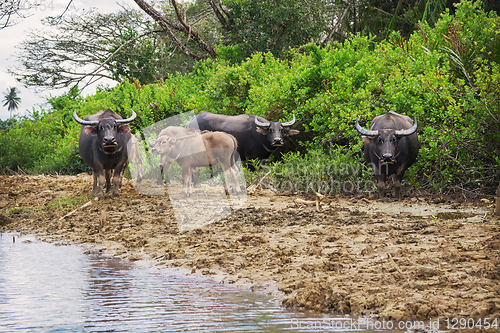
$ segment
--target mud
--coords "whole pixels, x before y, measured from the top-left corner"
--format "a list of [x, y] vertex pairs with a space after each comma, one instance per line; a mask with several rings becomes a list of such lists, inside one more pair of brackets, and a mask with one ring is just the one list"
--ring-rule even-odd
[[[492, 215], [493, 209], [488, 199], [477, 203], [453, 202], [432, 198], [407, 198], [400, 202], [385, 202], [362, 196], [348, 198], [324, 197], [321, 202], [295, 196], [280, 196], [266, 190], [258, 190], [247, 196], [242, 208], [231, 211], [222, 220], [185, 232], [180, 232], [171, 204], [166, 195], [148, 196], [137, 193], [130, 180], [125, 180], [118, 198], [106, 197], [98, 202], [90, 196], [92, 177], [84, 174], [76, 176], [0, 176], [0, 230], [37, 235], [41, 240], [58, 243], [91, 244], [93, 249], [102, 250], [111, 255], [130, 260], [153, 260], [160, 266], [177, 268], [189, 274], [210, 276], [223, 283], [275, 295], [281, 299], [284, 306], [300, 310], [346, 314], [353, 316], [366, 315], [399, 320], [439, 318], [500, 318], [500, 223]], [[197, 190], [210, 193], [210, 186]]]

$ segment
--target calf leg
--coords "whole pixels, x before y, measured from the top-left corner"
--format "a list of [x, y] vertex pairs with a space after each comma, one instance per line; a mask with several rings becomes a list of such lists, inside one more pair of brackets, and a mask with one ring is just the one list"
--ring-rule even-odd
[[169, 162], [165, 163], [165, 166], [163, 170], [164, 174], [165, 182], [167, 185], [170, 184], [169, 173], [170, 167], [172, 163], [172, 161], [167, 161]]
[[158, 175], [157, 181], [157, 185], [163, 185], [163, 179], [164, 169], [163, 165], [160, 164], [159, 168], [160, 170], [159, 177]]
[[186, 167], [182, 169], [183, 185], [183, 191], [185, 196], [190, 196], [190, 191], [191, 173], [191, 169], [190, 167]]
[[192, 175], [193, 187], [198, 188], [202, 187], [201, 186], [201, 180], [200, 176], [201, 170], [200, 168], [195, 168], [193, 169], [192, 170]]

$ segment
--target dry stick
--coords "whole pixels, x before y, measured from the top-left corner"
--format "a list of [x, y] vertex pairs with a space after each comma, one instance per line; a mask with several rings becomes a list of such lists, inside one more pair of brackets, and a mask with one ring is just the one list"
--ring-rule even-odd
[[86, 203], [80, 207], [75, 209], [67, 214], [60, 218], [59, 221], [60, 221], [69, 216], [73, 214], [78, 210], [84, 208], [88, 206], [93, 202], [91, 201], [90, 201]]
[[262, 177], [256, 185], [252, 184], [249, 188], [250, 189], [248, 190], [253, 192], [261, 183], [271, 172], [270, 170], [267, 174]]
[[388, 255], [389, 260], [394, 267], [399, 273], [404, 274], [400, 267], [397, 265], [393, 259], [391, 254], [389, 252]]
[[306, 205], [312, 206], [316, 205], [316, 201], [312, 201], [306, 200], [299, 198], [298, 198], [294, 200], [296, 204], [297, 203], [298, 203]]
[[320, 211], [320, 203], [324, 198], [325, 196], [317, 192], [315, 193], [316, 195], [316, 210], [319, 211]]

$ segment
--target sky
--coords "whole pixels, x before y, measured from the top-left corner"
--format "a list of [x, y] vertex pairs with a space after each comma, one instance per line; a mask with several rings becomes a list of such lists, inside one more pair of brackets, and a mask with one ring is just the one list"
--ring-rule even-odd
[[[69, 88], [56, 90], [46, 90], [37, 92], [32, 88], [26, 88], [11, 75], [7, 72], [7, 68], [12, 68], [16, 63], [16, 46], [26, 38], [27, 32], [31, 29], [38, 29], [42, 28], [41, 19], [47, 16], [53, 16], [62, 15], [70, 0], [25, 0], [31, 3], [36, 3], [46, 4], [45, 8], [39, 7], [26, 12], [30, 16], [26, 18], [16, 18], [17, 24], [0, 30], [0, 40], [2, 44], [0, 51], [0, 119], [5, 120], [10, 117], [10, 113], [2, 101], [9, 87], [16, 87], [21, 101], [18, 110], [13, 111], [13, 115], [24, 115], [34, 107], [39, 110], [39, 105], [45, 105], [46, 97], [53, 96], [58, 96], [69, 90]], [[132, 9], [137, 5], [131, 0], [110, 1], [96, 0], [73, 0], [67, 13], [73, 12], [81, 12], [89, 10], [93, 8], [98, 11], [105, 13], [118, 11], [121, 8], [119, 4], [129, 4]], [[85, 96], [94, 93], [97, 84], [107, 84], [114, 86], [117, 82], [101, 80], [96, 84], [88, 87], [81, 93]]]

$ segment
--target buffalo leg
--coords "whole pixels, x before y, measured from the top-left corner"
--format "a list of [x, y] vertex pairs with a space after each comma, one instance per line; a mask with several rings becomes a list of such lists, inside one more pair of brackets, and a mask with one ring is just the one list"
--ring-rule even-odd
[[92, 169], [93, 181], [92, 191], [92, 195], [97, 195], [98, 189], [98, 184], [97, 171], [94, 169]]
[[112, 196], [114, 197], [118, 196], [118, 193], [121, 186], [122, 180], [123, 175], [125, 167], [124, 165], [120, 165], [122, 166], [118, 166], [114, 171], [113, 178], [112, 192]]
[[404, 165], [402, 165], [396, 169], [396, 172], [394, 178], [395, 194], [395, 198], [398, 200], [402, 199], [401, 198], [401, 194], [402, 180], [406, 169]]
[[113, 172], [109, 169], [104, 170], [105, 176], [106, 186], [105, 184], [106, 191], [108, 194], [111, 190], [111, 172]]
[[379, 199], [383, 199], [385, 196], [385, 188], [386, 174], [381, 172], [382, 171], [378, 168], [374, 168], [375, 177], [377, 182], [378, 194]]
[[95, 195], [96, 197], [100, 199], [103, 198], [103, 194], [104, 190], [105, 182], [104, 170], [99, 170], [97, 173], [97, 189]]

